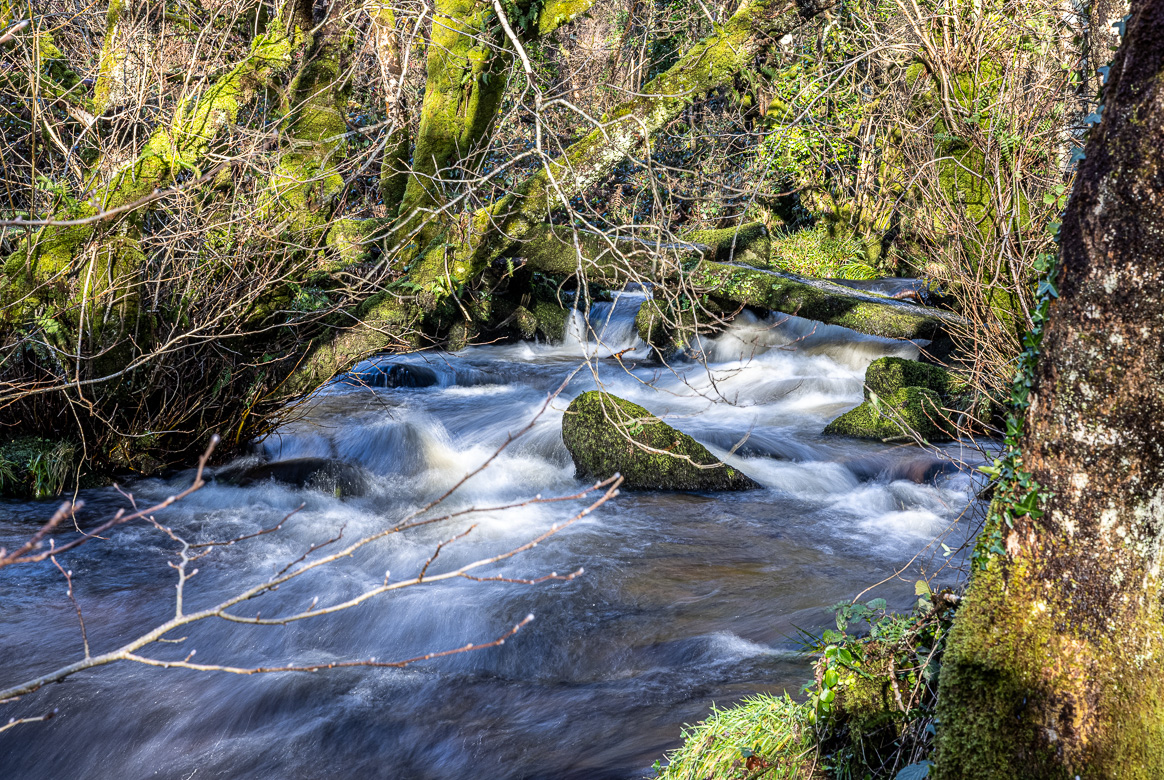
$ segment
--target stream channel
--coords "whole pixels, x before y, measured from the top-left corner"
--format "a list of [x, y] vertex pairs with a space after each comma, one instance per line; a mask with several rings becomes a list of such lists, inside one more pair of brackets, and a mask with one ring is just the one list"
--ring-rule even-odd
[[[624, 493], [528, 552], [475, 571], [481, 576], [517, 579], [585, 569], [578, 578], [534, 585], [454, 579], [383, 594], [347, 611], [281, 626], [252, 626], [211, 619], [171, 635], [185, 641], [146, 648], [150, 657], [242, 666], [304, 664], [356, 658], [401, 659], [498, 638], [530, 612], [537, 618], [503, 645], [408, 666], [242, 676], [120, 663], [84, 672], [0, 709], [3, 720], [58, 709], [56, 718], [0, 733], [0, 778], [554, 778], [651, 778], [651, 764], [679, 744], [682, 726], [754, 692], [798, 692], [811, 676], [796, 630], [818, 631], [833, 623], [828, 607], [889, 578], [862, 598], [885, 597], [892, 608], [909, 609], [918, 572], [949, 563], [935, 537], [956, 550], [974, 530], [963, 514], [981, 483], [973, 474], [983, 456], [957, 443], [942, 445], [942, 457], [919, 447], [821, 436], [827, 422], [861, 401], [864, 370], [878, 356], [916, 357], [916, 347], [781, 315], [762, 320], [744, 313], [721, 335], [703, 341], [705, 360], [653, 365], [632, 324], [641, 296], [628, 293], [572, 318], [568, 337], [559, 345], [521, 343], [369, 360], [354, 371], [369, 384], [397, 383], [402, 375], [425, 387], [366, 387], [350, 379], [324, 388], [252, 456], [156, 518], [192, 541], [235, 538], [268, 528], [301, 505], [280, 530], [222, 548], [200, 561], [184, 595], [187, 612], [203, 608], [264, 579], [342, 530], [344, 540], [307, 558], [388, 527], [450, 488], [538, 415], [549, 394], [571, 378], [532, 426], [429, 516], [576, 493], [592, 483], [577, 478], [559, 431], [570, 398], [600, 384], [650, 409], [759, 482], [764, 489], [735, 494]], [[348, 599], [384, 581], [414, 578], [439, 542], [476, 526], [466, 538], [445, 547], [429, 570], [432, 575], [518, 547], [586, 507], [588, 501], [541, 503], [469, 514], [385, 538], [233, 611], [271, 618]], [[175, 542], [150, 525], [134, 522], [65, 556], [94, 653], [107, 651], [174, 616]], [[62, 575], [47, 562], [0, 571], [0, 688], [80, 659], [81, 637]], [[257, 478], [242, 486], [223, 479], [258, 463], [311, 457], [358, 463], [340, 482], [295, 486]], [[0, 546], [17, 544], [50, 515], [55, 502], [0, 502]], [[160, 500], [189, 484], [192, 472], [128, 485], [138, 504]], [[84, 491], [84, 516], [94, 523], [127, 503], [114, 489]]]

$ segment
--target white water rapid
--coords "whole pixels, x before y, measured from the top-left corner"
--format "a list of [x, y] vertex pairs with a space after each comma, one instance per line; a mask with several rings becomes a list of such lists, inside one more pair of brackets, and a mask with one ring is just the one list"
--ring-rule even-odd
[[[864, 368], [881, 355], [916, 356], [915, 348], [793, 318], [740, 316], [727, 332], [702, 344], [707, 363], [651, 364], [632, 323], [640, 297], [628, 294], [574, 318], [565, 343], [471, 347], [456, 354], [432, 353], [369, 360], [353, 373], [366, 378], [407, 375], [414, 387], [369, 388], [353, 381], [332, 384], [298, 410], [299, 417], [262, 442], [252, 460], [338, 459], [355, 465], [337, 495], [329, 482], [298, 486], [257, 478], [241, 485], [219, 479], [157, 517], [193, 540], [225, 539], [269, 529], [302, 504], [279, 530], [218, 550], [200, 561], [186, 591], [186, 611], [198, 610], [261, 580], [342, 531], [344, 543], [386, 528], [451, 487], [535, 417], [549, 393], [574, 376], [535, 424], [432, 514], [573, 494], [583, 489], [560, 438], [562, 412], [573, 396], [598, 385], [650, 409], [762, 484], [763, 490], [728, 494], [626, 493], [530, 551], [479, 570], [481, 576], [520, 579], [585, 569], [580, 578], [532, 585], [457, 579], [380, 595], [348, 611], [282, 626], [248, 626], [213, 619], [178, 632], [181, 643], [147, 648], [147, 656], [241, 666], [301, 664], [358, 658], [399, 659], [497, 638], [530, 612], [537, 618], [504, 645], [396, 669], [364, 668], [245, 676], [118, 664], [82, 673], [0, 708], [0, 720], [58, 710], [56, 718], [0, 733], [0, 778], [209, 778], [590, 779], [650, 777], [651, 762], [679, 743], [681, 726], [752, 692], [800, 689], [809, 677], [807, 661], [797, 653], [796, 627], [819, 631], [833, 622], [827, 607], [889, 578], [870, 594], [908, 609], [919, 565], [935, 572], [945, 560], [934, 536], [956, 549], [973, 529], [959, 516], [973, 499], [978, 452], [945, 444], [946, 461], [917, 447], [821, 437], [826, 423], [861, 400]], [[585, 506], [576, 500], [475, 513], [386, 538], [234, 611], [274, 618], [309, 606], [338, 603], [382, 582], [415, 576], [440, 542], [475, 526], [469, 536], [444, 548], [429, 570], [433, 575], [517, 547]], [[151, 526], [136, 522], [65, 556], [94, 654], [113, 648], [174, 615], [174, 542]], [[0, 570], [0, 688], [81, 658], [81, 637], [61, 573], [48, 563]], [[50, 515], [54, 503], [0, 502], [0, 546], [14, 544]], [[189, 473], [130, 485], [138, 503], [158, 500], [188, 483]], [[95, 522], [126, 502], [111, 489], [85, 491], [86, 516]]]

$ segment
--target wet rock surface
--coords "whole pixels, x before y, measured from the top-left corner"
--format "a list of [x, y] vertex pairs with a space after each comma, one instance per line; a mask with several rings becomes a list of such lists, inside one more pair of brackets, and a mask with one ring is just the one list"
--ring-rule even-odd
[[270, 481], [291, 486], [314, 489], [340, 496], [360, 496], [367, 493], [370, 481], [368, 473], [361, 466], [339, 459], [311, 457], [305, 457], [221, 469], [214, 474], [215, 480], [244, 487]]
[[430, 368], [423, 366], [398, 363], [383, 363], [347, 373], [336, 381], [341, 384], [379, 388], [419, 388], [432, 386], [438, 383], [437, 373]]

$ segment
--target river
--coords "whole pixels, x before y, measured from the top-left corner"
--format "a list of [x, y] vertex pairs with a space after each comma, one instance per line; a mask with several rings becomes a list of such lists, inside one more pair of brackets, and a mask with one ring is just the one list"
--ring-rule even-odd
[[[681, 727], [754, 691], [799, 691], [810, 675], [796, 629], [819, 631], [833, 620], [826, 607], [889, 579], [862, 598], [884, 597], [897, 609], [910, 606], [917, 572], [937, 573], [936, 584], [956, 579], [935, 537], [956, 550], [975, 530], [963, 513], [981, 484], [972, 474], [981, 454], [955, 443], [936, 453], [913, 446], [822, 437], [826, 422], [861, 401], [864, 369], [881, 355], [916, 356], [915, 347], [784, 316], [738, 318], [728, 331], [703, 343], [706, 360], [654, 365], [632, 327], [639, 296], [628, 294], [571, 320], [571, 335], [559, 346], [524, 343], [378, 359], [358, 367], [358, 376], [384, 375], [384, 362], [404, 365], [430, 386], [381, 388], [336, 382], [304, 404], [278, 432], [255, 446], [262, 459], [338, 458], [358, 465], [356, 485], [298, 487], [261, 479], [242, 486], [217, 480], [156, 517], [190, 540], [230, 539], [269, 528], [302, 505], [277, 531], [219, 549], [201, 560], [184, 596], [190, 612], [260, 581], [342, 531], [344, 540], [305, 559], [399, 522], [482, 464], [517, 430], [533, 425], [429, 516], [577, 493], [584, 488], [560, 439], [561, 416], [571, 397], [598, 385], [649, 408], [764, 485], [762, 490], [728, 494], [624, 493], [528, 552], [478, 570], [482, 576], [521, 579], [585, 569], [576, 579], [535, 584], [457, 579], [383, 594], [347, 611], [282, 626], [251, 626], [211, 620], [183, 629], [184, 642], [147, 648], [146, 656], [242, 666], [304, 664], [356, 658], [399, 659], [498, 638], [529, 613], [536, 619], [502, 645], [408, 666], [242, 676], [120, 663], [82, 673], [0, 708], [2, 720], [57, 710], [56, 718], [0, 733], [0, 778], [639, 778], [680, 739]], [[465, 538], [444, 547], [429, 571], [435, 574], [515, 548], [574, 515], [587, 500], [467, 514], [385, 538], [234, 611], [271, 617], [347, 599], [385, 580], [415, 576], [440, 542], [476, 526]], [[64, 556], [95, 654], [113, 648], [174, 615], [174, 541], [150, 525], [136, 522]], [[0, 570], [0, 688], [80, 658], [81, 636], [62, 574], [48, 563]], [[0, 501], [0, 546], [25, 538], [55, 504]], [[189, 483], [189, 472], [127, 486], [139, 503], [159, 500]], [[117, 492], [86, 490], [84, 516], [95, 522], [126, 502]], [[548, 393], [567, 384], [538, 418]]]

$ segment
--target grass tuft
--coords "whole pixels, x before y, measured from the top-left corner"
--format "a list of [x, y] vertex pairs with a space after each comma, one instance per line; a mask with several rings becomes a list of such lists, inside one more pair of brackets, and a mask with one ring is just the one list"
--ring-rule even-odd
[[767, 780], [808, 780], [815, 776], [815, 750], [811, 737], [812, 728], [808, 723], [809, 706], [793, 701], [790, 697], [761, 694], [748, 698], [728, 709], [713, 708], [708, 718], [696, 725], [684, 728], [684, 745], [667, 755], [667, 766], [657, 762], [655, 768], [662, 780], [742, 780], [761, 777]]

